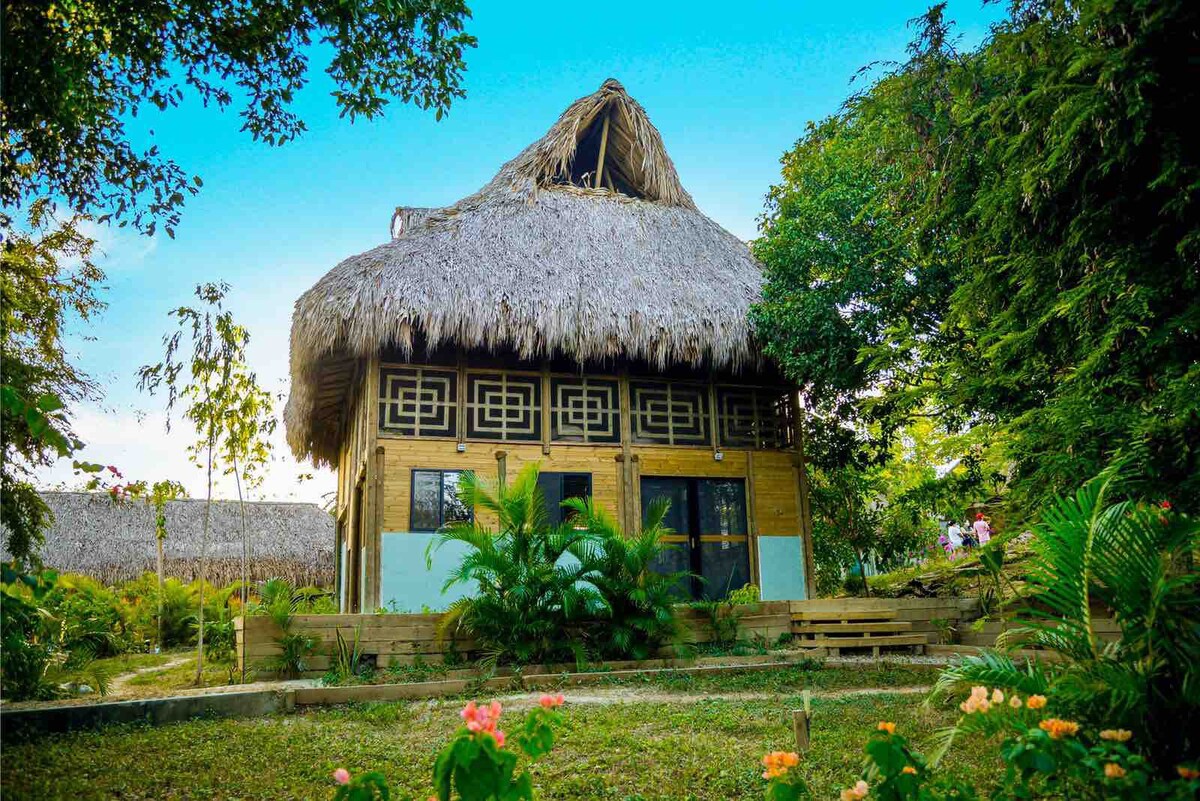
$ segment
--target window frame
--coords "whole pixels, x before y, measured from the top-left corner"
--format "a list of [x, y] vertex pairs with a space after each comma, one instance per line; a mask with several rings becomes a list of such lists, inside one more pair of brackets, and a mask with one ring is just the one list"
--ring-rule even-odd
[[[447, 473], [454, 473], [460, 476], [468, 471], [461, 468], [410, 468], [409, 524], [408, 531], [412, 533], [435, 533], [445, 527], [445, 478]], [[434, 528], [419, 528], [414, 526], [415, 500], [415, 493], [418, 473], [437, 473], [439, 478], [438, 495], [438, 525]], [[469, 516], [465, 522], [471, 522], [475, 520], [473, 508], [468, 509]]]
[[[566, 500], [563, 494], [564, 481], [568, 477], [587, 477], [588, 488], [586, 497], [594, 498], [594, 473], [585, 471], [541, 471], [538, 476], [539, 486], [543, 478], [550, 477], [556, 478], [559, 483], [559, 501]], [[552, 509], [547, 505], [547, 515], [552, 518], [557, 516], [557, 520], [551, 519], [549, 522], [552, 527], [568, 522], [563, 516], [564, 508], [560, 505]]]

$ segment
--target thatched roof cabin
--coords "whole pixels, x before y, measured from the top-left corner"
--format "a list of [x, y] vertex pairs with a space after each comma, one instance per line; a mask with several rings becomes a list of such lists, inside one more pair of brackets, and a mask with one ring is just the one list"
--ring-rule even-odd
[[[46, 566], [60, 571], [86, 574], [108, 583], [126, 580], [156, 569], [155, 511], [150, 504], [140, 500], [114, 502], [106, 493], [46, 492], [40, 494], [53, 513], [54, 523], [47, 532], [39, 555]], [[251, 574], [255, 581], [279, 576], [298, 584], [332, 585], [333, 581], [334, 522], [330, 514], [312, 503], [248, 502], [245, 507], [251, 552]], [[164, 544], [165, 574], [189, 581], [199, 576], [204, 506], [203, 498], [169, 501], [165, 510], [168, 534]], [[208, 551], [210, 580], [216, 584], [227, 584], [239, 578], [242, 548], [239, 507], [237, 501], [213, 501]]]
[[795, 391], [761, 355], [753, 340], [748, 311], [761, 296], [763, 276], [747, 245], [696, 209], [646, 112], [616, 81], [608, 80], [595, 92], [572, 103], [546, 134], [513, 158], [479, 191], [444, 208], [399, 207], [391, 218], [391, 241], [342, 261], [296, 301], [291, 333], [291, 392], [285, 415], [289, 443], [297, 458], [337, 467], [337, 593], [344, 612], [370, 610], [391, 602], [401, 608], [441, 607], [453, 599], [441, 589], [456, 560], [451, 548], [428, 551], [437, 531], [453, 520], [488, 519], [488, 510], [467, 508], [454, 491], [466, 470], [501, 482], [534, 462], [551, 522], [563, 522], [562, 499], [590, 497], [631, 533], [643, 526], [644, 512], [665, 497], [672, 506], [669, 541], [677, 546], [657, 568], [700, 576], [677, 589], [689, 597], [720, 597], [750, 582], [760, 585], [765, 599], [803, 599], [811, 576], [806, 484], [797, 447]]
[[392, 220], [392, 241], [341, 262], [297, 300], [291, 336], [291, 392], [285, 415], [289, 442], [295, 455], [322, 464], [335, 463], [341, 410], [355, 363], [387, 347], [410, 354], [419, 336], [428, 349], [443, 343], [515, 352], [522, 357], [565, 356], [579, 363], [632, 358], [660, 368], [676, 364], [738, 369], [754, 358], [747, 310], [761, 295], [762, 275], [746, 244], [697, 210], [644, 109], [613, 79], [573, 103], [547, 133], [510, 161], [480, 191], [442, 209], [399, 208]]

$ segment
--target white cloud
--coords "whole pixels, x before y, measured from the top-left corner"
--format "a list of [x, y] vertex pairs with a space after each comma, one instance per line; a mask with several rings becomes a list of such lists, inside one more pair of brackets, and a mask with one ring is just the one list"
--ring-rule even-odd
[[[186, 423], [176, 422], [169, 433], [165, 429], [165, 416], [160, 413], [145, 414], [135, 411], [110, 411], [91, 405], [75, 408], [74, 431], [87, 446], [73, 458], [117, 467], [129, 481], [144, 480], [151, 483], [158, 480], [171, 479], [182, 483], [192, 497], [204, 497], [206, 490], [206, 471], [189, 460], [187, 448], [195, 439], [194, 432]], [[331, 471], [314, 469], [311, 465], [298, 465], [287, 450], [281, 426], [273, 437], [275, 459], [266, 471], [263, 485], [252, 494], [254, 500], [300, 501], [324, 504], [335, 487], [335, 477]], [[38, 472], [38, 482], [43, 489], [79, 489], [88, 477], [75, 475], [71, 467], [71, 459], [60, 459], [51, 467]], [[214, 498], [236, 499], [236, 487], [232, 476], [214, 475]], [[312, 474], [312, 479], [302, 480], [301, 474]]]

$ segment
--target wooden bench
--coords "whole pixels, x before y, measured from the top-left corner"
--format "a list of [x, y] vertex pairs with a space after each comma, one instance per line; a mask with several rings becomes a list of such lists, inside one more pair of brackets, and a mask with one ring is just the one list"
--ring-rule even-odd
[[839, 656], [842, 649], [871, 648], [873, 656], [879, 656], [882, 648], [901, 647], [915, 649], [919, 654], [927, 642], [926, 634], [912, 633], [912, 622], [897, 620], [898, 612], [894, 609], [865, 610], [859, 609], [836, 609], [827, 611], [799, 611], [792, 614], [792, 634], [809, 646], [826, 648], [832, 656]]

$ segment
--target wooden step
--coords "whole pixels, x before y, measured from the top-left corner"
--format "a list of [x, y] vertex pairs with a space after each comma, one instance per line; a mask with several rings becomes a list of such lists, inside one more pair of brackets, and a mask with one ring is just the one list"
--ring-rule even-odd
[[912, 623], [908, 621], [895, 621], [891, 622], [847, 623], [804, 623], [793, 627], [793, 634], [839, 634], [848, 635], [871, 634], [886, 634], [908, 632], [912, 630]]
[[874, 611], [848, 610], [823, 612], [807, 611], [793, 612], [791, 617], [793, 622], [829, 622], [886, 621], [895, 620], [899, 614], [894, 608]]
[[803, 642], [807, 646], [834, 648], [851, 648], [903, 646], [914, 646], [927, 644], [928, 640], [924, 634], [894, 634], [869, 637], [847, 637], [843, 638], [833, 637], [819, 637]]

